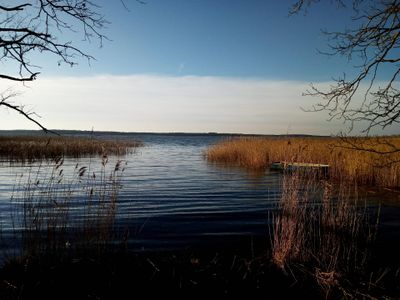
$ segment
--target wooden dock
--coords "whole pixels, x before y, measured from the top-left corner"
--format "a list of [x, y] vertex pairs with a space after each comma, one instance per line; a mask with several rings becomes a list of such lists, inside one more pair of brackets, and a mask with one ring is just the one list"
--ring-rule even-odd
[[324, 176], [328, 176], [329, 174], [329, 170], [330, 166], [326, 164], [303, 163], [297, 162], [288, 162], [283, 161], [279, 162], [273, 162], [270, 167], [271, 170], [282, 171], [293, 172], [297, 171], [303, 173], [316, 173]]

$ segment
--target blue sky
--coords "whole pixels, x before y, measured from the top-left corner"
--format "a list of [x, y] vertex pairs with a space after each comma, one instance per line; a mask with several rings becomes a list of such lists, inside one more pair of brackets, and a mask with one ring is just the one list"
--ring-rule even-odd
[[96, 48], [96, 41], [84, 47], [98, 59], [89, 68], [84, 61], [80, 61], [80, 66], [67, 70], [62, 70], [49, 60], [44, 71], [46, 75], [58, 75], [63, 74], [74, 75], [113, 74], [119, 75], [136, 74], [157, 74], [181, 76], [186, 75], [240, 77], [257, 77], [288, 80], [330, 80], [333, 74], [341, 73], [346, 65], [345, 61], [332, 57], [317, 54], [317, 49], [326, 50], [326, 37], [321, 33], [321, 29], [337, 30], [345, 28], [350, 16], [349, 12], [329, 3], [319, 3], [312, 7], [305, 17], [303, 13], [289, 17], [289, 10], [294, 1], [238, 0], [149, 0], [143, 5], [133, 0], [125, 0], [129, 12], [117, 1], [102, 1], [97, 1], [110, 24], [104, 32], [112, 41], [106, 41], [101, 49]]
[[[25, 86], [13, 84], [12, 88], [20, 91], [21, 95], [15, 102], [26, 104], [28, 108], [38, 113], [46, 127], [64, 129], [138, 131], [232, 132], [276, 134], [289, 133], [333, 134], [348, 128], [340, 122], [326, 122], [327, 114], [305, 113], [301, 108], [310, 108], [319, 99], [301, 97], [311, 81], [326, 87], [336, 77], [344, 73], [352, 74], [354, 70], [346, 59], [318, 54], [317, 50], [327, 50], [327, 38], [320, 29], [335, 31], [351, 26], [351, 12], [345, 9], [339, 9], [328, 1], [313, 5], [308, 12], [289, 17], [289, 10], [295, 1], [239, 0], [147, 0], [145, 5], [133, 0], [125, 0], [128, 10], [118, 1], [99, 0], [100, 10], [110, 22], [104, 32], [110, 38], [100, 49], [96, 40], [89, 44], [81, 42], [81, 36], [67, 34], [62, 37], [73, 38], [77, 45], [97, 58], [89, 66], [85, 60], [78, 60], [79, 65], [72, 68], [64, 65], [57, 66], [57, 59], [50, 56], [35, 56], [35, 63], [42, 66], [40, 79]], [[36, 128], [32, 125], [11, 112], [0, 111], [3, 129]], [[1, 88], [5, 90], [7, 82], [1, 82]]]

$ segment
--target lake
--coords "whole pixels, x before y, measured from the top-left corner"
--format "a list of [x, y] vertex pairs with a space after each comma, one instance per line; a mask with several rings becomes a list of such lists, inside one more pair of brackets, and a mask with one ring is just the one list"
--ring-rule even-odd
[[[207, 147], [230, 136], [207, 134], [176, 134], [98, 133], [95, 137], [106, 139], [131, 139], [143, 141], [146, 146], [138, 148], [136, 152], [122, 158], [110, 157], [108, 172], [119, 158], [127, 162], [121, 180], [121, 189], [119, 193], [117, 204], [116, 224], [120, 230], [129, 230], [129, 246], [136, 251], [176, 249], [188, 249], [198, 247], [221, 246], [228, 247], [233, 243], [239, 242], [250, 246], [254, 239], [267, 239], [269, 228], [269, 216], [276, 207], [281, 195], [281, 173], [274, 171], [269, 171], [254, 173], [242, 169], [207, 163], [203, 156]], [[13, 225], [10, 220], [15, 208], [10, 202], [13, 190], [23, 188], [17, 182], [26, 182], [27, 176], [46, 176], [49, 172], [48, 166], [11, 165], [4, 161], [0, 168], [0, 207], [2, 218], [3, 237], [11, 236]], [[385, 241], [399, 240], [400, 219], [399, 198], [396, 193], [384, 198], [372, 193], [366, 201], [369, 207], [381, 206], [381, 218], [380, 225]], [[101, 169], [101, 158], [64, 159], [63, 169], [66, 178], [71, 177], [77, 163], [81, 166], [88, 166], [91, 173], [99, 173]], [[80, 205], [84, 199], [84, 195], [79, 196], [79, 186], [78, 193], [71, 208], [71, 217], [79, 219], [83, 213]]]
[[[276, 206], [280, 196], [279, 184], [280, 174], [272, 172], [250, 174], [240, 169], [208, 164], [202, 155], [208, 146], [228, 137], [219, 135], [155, 134], [100, 134], [97, 138], [112, 139], [133, 139], [143, 141], [146, 146], [138, 148], [136, 152], [121, 158], [127, 163], [121, 180], [122, 185], [118, 198], [116, 224], [121, 228], [129, 228], [129, 243], [137, 250], [152, 250], [184, 248], [212, 242], [221, 242], [221, 237], [228, 239], [238, 239], [245, 237], [248, 241], [253, 236], [265, 236], [268, 231], [268, 212]], [[0, 171], [0, 204], [2, 215], [2, 226], [5, 236], [13, 231], [9, 216], [13, 213], [10, 204], [13, 189], [22, 187], [16, 186], [16, 182], [26, 182], [27, 174], [34, 177], [40, 168], [41, 173], [47, 174], [50, 167], [12, 164], [3, 161]], [[66, 159], [62, 167], [65, 174], [72, 174], [77, 162], [82, 166], [90, 166], [91, 172], [98, 173], [101, 166], [101, 158]], [[114, 162], [119, 158], [109, 157], [111, 169]], [[79, 219], [79, 208], [71, 213]], [[79, 207], [79, 197], [73, 204]]]

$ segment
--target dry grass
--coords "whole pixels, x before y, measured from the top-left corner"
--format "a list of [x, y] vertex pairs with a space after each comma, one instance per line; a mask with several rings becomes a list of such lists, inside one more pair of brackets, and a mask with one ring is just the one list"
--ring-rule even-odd
[[117, 141], [101, 140], [89, 138], [73, 137], [38, 136], [18, 136], [14, 137], [0, 137], [0, 156], [4, 161], [17, 162], [30, 162], [43, 159], [54, 159], [61, 156], [65, 156], [77, 158], [83, 156], [111, 154], [120, 155], [126, 154], [136, 147], [141, 146], [141, 142], [133, 141]]
[[291, 177], [285, 177], [283, 181], [282, 194], [281, 200], [279, 206], [279, 212], [273, 216], [272, 249], [272, 259], [275, 264], [283, 270], [285, 270], [285, 266], [292, 261], [302, 261], [301, 256], [306, 255], [306, 247], [305, 243], [307, 239], [308, 233], [306, 227], [307, 223], [306, 206], [302, 205], [303, 200], [308, 201], [308, 194], [300, 195], [300, 180], [299, 176], [295, 176]]
[[[400, 187], [400, 151], [386, 154], [375, 153], [374, 151], [383, 152], [390, 152], [395, 148], [400, 149], [400, 138], [394, 137], [385, 138], [370, 138], [366, 139], [355, 138], [344, 141], [338, 138], [240, 138], [224, 141], [209, 148], [205, 155], [208, 161], [213, 162], [232, 164], [251, 169], [266, 169], [272, 162], [281, 161], [326, 164], [330, 165], [329, 175], [331, 179], [355, 183], [362, 185], [375, 185], [387, 187]], [[352, 144], [359, 145], [373, 151], [364, 151], [352, 149]]]
[[285, 272], [295, 267], [314, 279], [328, 298], [332, 291], [349, 293], [343, 283], [350, 277], [358, 273], [363, 274], [369, 253], [368, 248], [374, 237], [374, 224], [371, 224], [363, 206], [358, 206], [357, 196], [347, 184], [341, 184], [335, 188], [335, 194], [331, 185], [325, 181], [318, 181], [312, 178], [303, 179], [297, 174], [283, 177], [283, 190], [278, 212], [273, 215], [272, 224], [271, 250], [273, 263]]
[[76, 250], [88, 248], [102, 251], [115, 238], [114, 225], [120, 181], [124, 166], [123, 161], [118, 161], [113, 165], [109, 165], [107, 156], [103, 156], [100, 166], [81, 166], [77, 163], [71, 176], [64, 176], [63, 159], [59, 158], [51, 162], [32, 169], [30, 173], [22, 177], [16, 186], [11, 201], [14, 208], [11, 217], [15, 239], [13, 243], [19, 245], [22, 257], [46, 253], [57, 253], [61, 255], [66, 251]]

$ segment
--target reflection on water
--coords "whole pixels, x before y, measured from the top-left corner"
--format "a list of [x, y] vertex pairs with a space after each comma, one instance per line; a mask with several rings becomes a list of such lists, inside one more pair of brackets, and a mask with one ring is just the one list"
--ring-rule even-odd
[[[209, 135], [167, 135], [145, 134], [118, 135], [118, 139], [139, 139], [146, 144], [135, 153], [123, 158], [127, 163], [122, 180], [122, 188], [118, 198], [117, 225], [129, 230], [131, 242], [138, 248], [181, 247], [189, 246], [195, 243], [200, 243], [208, 237], [223, 236], [264, 235], [268, 231], [267, 223], [268, 210], [275, 206], [279, 198], [280, 192], [278, 187], [279, 173], [261, 173], [249, 175], [238, 169], [208, 164], [203, 157], [203, 153], [207, 146], [225, 137]], [[0, 208], [3, 216], [2, 223], [3, 230], [10, 229], [9, 218], [3, 217], [11, 213], [10, 198], [17, 182], [26, 182], [28, 176], [37, 176], [35, 172], [42, 172], [44, 177], [51, 171], [51, 167], [27, 166], [3, 164], [0, 168]], [[90, 172], [99, 173], [101, 166], [101, 158], [83, 158], [78, 161], [79, 166], [90, 166]], [[72, 181], [77, 161], [73, 159], [66, 159], [63, 166], [64, 177]], [[77, 197], [71, 206], [75, 219], [80, 217], [79, 203], [85, 199]], [[111, 156], [109, 164], [110, 170], [118, 158]], [[111, 135], [104, 135], [100, 138], [117, 138]]]
[[[280, 174], [275, 172], [261, 172], [249, 173], [237, 168], [208, 164], [203, 157], [203, 153], [208, 146], [226, 137], [211, 135], [178, 135], [132, 134], [103, 135], [99, 138], [116, 139], [137, 139], [144, 142], [145, 146], [138, 149], [136, 153], [123, 158], [127, 163], [122, 180], [122, 188], [118, 198], [116, 223], [122, 230], [129, 230], [129, 242], [137, 249], [153, 249], [186, 247], [211, 241], [215, 242], [230, 237], [248, 239], [248, 236], [265, 236], [268, 231], [268, 213], [275, 208], [280, 196]], [[0, 165], [0, 212], [2, 213], [1, 224], [3, 231], [11, 231], [10, 216], [11, 212], [10, 199], [17, 182], [26, 182], [28, 176], [36, 176], [36, 172], [43, 172], [43, 177], [52, 170], [47, 167], [10, 165], [6, 164]], [[63, 166], [64, 177], [71, 181], [77, 164], [90, 167], [90, 174], [101, 172], [101, 158], [82, 158], [77, 161], [73, 159], [66, 159]], [[82, 203], [85, 199], [81, 190], [80, 197], [74, 198], [70, 209], [74, 218], [79, 218], [83, 212]], [[110, 171], [118, 158], [112, 156], [109, 165]], [[396, 229], [400, 227], [397, 221]], [[79, 184], [75, 188], [79, 190]]]

